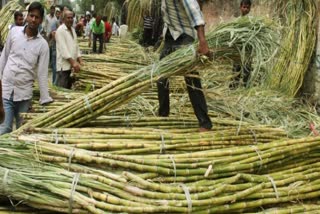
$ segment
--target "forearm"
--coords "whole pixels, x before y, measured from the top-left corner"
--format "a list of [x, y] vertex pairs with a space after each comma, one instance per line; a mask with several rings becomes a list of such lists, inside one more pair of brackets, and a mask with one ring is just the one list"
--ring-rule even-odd
[[198, 39], [200, 43], [206, 42], [205, 33], [205, 29], [204, 25], [199, 25], [201, 26], [196, 26], [197, 33]]
[[205, 36], [205, 32], [204, 25], [199, 25], [201, 26], [196, 26], [197, 33], [199, 42], [198, 51], [199, 54], [202, 55], [207, 55], [208, 57], [212, 57], [211, 56], [208, 44]]

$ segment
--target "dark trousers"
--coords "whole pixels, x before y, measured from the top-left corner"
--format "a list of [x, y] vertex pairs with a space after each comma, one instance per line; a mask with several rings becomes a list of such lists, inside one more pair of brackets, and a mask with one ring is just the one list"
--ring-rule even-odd
[[71, 89], [72, 85], [74, 81], [72, 77], [70, 77], [71, 71], [72, 70], [68, 70], [66, 71], [59, 71], [57, 72], [57, 76], [56, 85], [60, 87], [66, 88], [67, 89]]
[[146, 46], [150, 46], [152, 45], [152, 41], [153, 29], [146, 29], [145, 27], [143, 34], [143, 45]]
[[52, 76], [52, 82], [55, 86], [56, 82], [56, 42], [54, 41], [50, 47], [50, 54], [51, 54], [50, 56], [51, 60]]
[[97, 51], [97, 41], [99, 38], [99, 53], [102, 53], [103, 49], [104, 38], [103, 37], [104, 34], [94, 34], [93, 32], [93, 52], [96, 53]]
[[235, 77], [233, 79], [229, 86], [230, 89], [234, 89], [239, 87], [240, 86], [247, 86], [250, 76], [252, 69], [250, 61], [243, 66], [237, 63], [236, 62], [233, 66], [233, 72], [237, 73], [239, 74]]
[[[196, 116], [199, 122], [199, 126], [203, 128], [211, 129], [212, 125], [211, 121], [208, 115], [207, 104], [202, 90], [201, 81], [199, 78], [191, 77], [185, 77], [185, 81], [187, 85], [187, 89], [192, 106], [194, 110]], [[162, 78], [157, 83], [158, 90], [159, 108], [159, 115], [164, 117], [168, 116], [170, 112], [169, 89], [169, 82], [167, 78]], [[165, 44], [160, 56], [160, 60], [161, 59], [173, 52], [179, 48], [184, 45], [192, 44], [194, 40], [193, 38], [185, 34], [182, 35], [176, 40], [173, 39], [169, 31], [168, 31], [165, 38]], [[198, 74], [198, 72], [194, 72], [193, 74]]]

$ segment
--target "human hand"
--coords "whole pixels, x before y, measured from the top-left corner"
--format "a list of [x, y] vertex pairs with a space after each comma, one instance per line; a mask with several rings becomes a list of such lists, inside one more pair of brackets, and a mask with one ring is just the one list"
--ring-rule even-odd
[[55, 39], [56, 32], [54, 30], [52, 33], [51, 31], [51, 36], [54, 41]]
[[208, 46], [207, 41], [202, 41], [204, 42], [199, 42], [198, 50], [198, 54], [201, 56], [205, 56], [209, 58], [209, 60], [213, 60], [214, 56], [214, 55], [212, 51], [211, 52]]
[[72, 68], [74, 72], [79, 72], [80, 70], [80, 64], [78, 62], [74, 62], [72, 65]]

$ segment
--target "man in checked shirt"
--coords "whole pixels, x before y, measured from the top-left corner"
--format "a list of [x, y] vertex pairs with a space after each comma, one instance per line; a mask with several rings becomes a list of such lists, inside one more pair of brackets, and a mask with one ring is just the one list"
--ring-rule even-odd
[[[164, 35], [165, 41], [164, 47], [160, 55], [160, 60], [183, 46], [192, 44], [197, 37], [199, 41], [198, 50], [199, 55], [205, 55], [209, 56], [211, 55], [205, 36], [205, 23], [203, 15], [201, 11], [201, 2], [196, 0], [162, 0], [161, 8], [164, 22], [165, 23], [163, 35]], [[199, 122], [199, 132], [208, 131], [212, 128], [212, 124], [208, 114], [206, 101], [203, 93], [200, 79], [195, 77], [187, 77], [186, 75], [185, 79], [189, 96], [196, 116]], [[168, 117], [170, 109], [169, 108], [170, 104], [169, 99], [169, 82], [167, 78], [164, 78], [157, 81], [159, 105], [159, 116], [164, 117]], [[192, 74], [199, 74], [196, 72]]]
[[13, 119], [16, 118], [16, 127], [20, 127], [21, 119], [19, 114], [23, 112], [27, 112], [31, 104], [34, 80], [37, 75], [40, 92], [40, 103], [45, 104], [53, 101], [49, 94], [48, 87], [48, 76], [49, 48], [47, 42], [40, 34], [38, 30], [39, 26], [42, 22], [44, 14], [44, 7], [38, 2], [34, 2], [29, 5], [27, 20], [27, 26], [15, 27], [11, 29], [4, 47], [0, 60], [0, 90], [0, 95], [2, 99], [0, 103], [0, 120], [3, 115], [3, 109], [5, 113], [4, 121], [0, 126], [0, 134], [10, 133], [12, 130]]

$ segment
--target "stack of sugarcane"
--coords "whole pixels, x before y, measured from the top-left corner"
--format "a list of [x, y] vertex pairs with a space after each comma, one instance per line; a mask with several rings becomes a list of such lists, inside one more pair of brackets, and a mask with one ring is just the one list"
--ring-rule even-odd
[[14, 22], [14, 12], [17, 10], [21, 10], [22, 8], [22, 6], [20, 5], [18, 0], [12, 0], [3, 6], [3, 7], [0, 11], [0, 15], [1, 19], [0, 20], [0, 28], [1, 36], [0, 41], [5, 42], [8, 34], [9, 32], [9, 25], [13, 24]]
[[[167, 77], [178, 74], [184, 74], [189, 71], [195, 70], [202, 65], [199, 59], [196, 55], [196, 49], [194, 45], [180, 49], [166, 57], [157, 63], [138, 70], [126, 76], [122, 77], [100, 89], [95, 91], [68, 104], [46, 114], [29, 122], [22, 129], [30, 126], [39, 127], [68, 127], [81, 126], [90, 120], [99, 116], [105, 112], [108, 112], [117, 107], [126, 103], [149, 88], [158, 79]], [[217, 49], [216, 56], [218, 58], [240, 56], [239, 50], [244, 50], [246, 46], [250, 46], [252, 50], [257, 50], [257, 57], [260, 63], [265, 63], [265, 56], [259, 51], [264, 50], [263, 53], [270, 55], [274, 46], [274, 32], [269, 22], [259, 18], [241, 18], [219, 27], [215, 30], [207, 34], [207, 39], [210, 47]], [[235, 32], [230, 32], [230, 26], [235, 27]], [[269, 36], [264, 35], [269, 32]], [[228, 37], [227, 40], [222, 38]]]
[[21, 113], [22, 118], [26, 121], [32, 118], [39, 116], [39, 115], [53, 110], [68, 103], [77, 98], [83, 96], [84, 93], [80, 92], [77, 92], [61, 88], [57, 88], [51, 87], [50, 90], [50, 96], [53, 98], [54, 102], [45, 105], [41, 105], [39, 102], [40, 96], [40, 92], [37, 84], [36, 83], [33, 92], [33, 97], [32, 104], [31, 108], [28, 113]]
[[285, 26], [281, 43], [282, 48], [279, 52], [272, 70], [266, 83], [266, 87], [281, 91], [288, 95], [293, 97], [297, 94], [303, 83], [303, 80], [306, 72], [309, 67], [310, 61], [315, 47], [316, 37], [316, 22], [317, 18], [316, 13], [317, 9], [315, 0], [291, 0], [287, 2], [284, 11], [283, 9], [286, 19]]
[[[284, 128], [290, 136], [305, 136], [319, 127], [320, 123], [320, 118], [317, 113], [315, 108], [307, 103], [303, 103], [301, 100], [288, 97], [280, 92], [272, 90], [266, 90], [262, 88], [239, 89], [234, 91], [223, 90], [221, 94], [217, 94], [215, 88], [207, 89], [207, 101], [209, 110], [215, 112], [216, 114], [256, 124], [260, 124], [271, 125]], [[314, 126], [314, 128], [310, 129], [310, 126]]]
[[[215, 125], [214, 132], [199, 134], [197, 131], [197, 122], [186, 119], [171, 119], [159, 121], [157, 118], [149, 118], [153, 119], [154, 123], [150, 123], [146, 118], [142, 124], [152, 126], [148, 128], [140, 126], [135, 126], [134, 122], [129, 121], [127, 125], [133, 127], [123, 128], [116, 127], [104, 128], [79, 128], [57, 129], [38, 128], [30, 129], [28, 134], [34, 133], [34, 136], [29, 135], [30, 139], [35, 139], [58, 144], [71, 144], [75, 147], [84, 149], [93, 150], [123, 154], [142, 154], [146, 152], [150, 153], [158, 153], [161, 149], [175, 153], [179, 153], [187, 151], [193, 151], [220, 148], [230, 145], [246, 145], [258, 142], [264, 143], [279, 139], [285, 138], [286, 134], [280, 129], [268, 127], [251, 126], [246, 123], [242, 123], [230, 120], [214, 120]], [[151, 127], [159, 124], [160, 128], [169, 127], [169, 129], [156, 129]], [[180, 128], [171, 128], [180, 124]], [[27, 137], [23, 135], [21, 138]]]
[[131, 41], [125, 40], [116, 45], [112, 43], [108, 44], [108, 48], [105, 54], [93, 55], [83, 55], [83, 59], [85, 63], [80, 72], [76, 74], [76, 79], [75, 88], [79, 90], [84, 89], [88, 90], [89, 89], [94, 90], [102, 87], [117, 79], [126, 75], [144, 66], [148, 65], [153, 60], [151, 54], [147, 54], [141, 46]]
[[[186, 213], [221, 213], [240, 212], [247, 213], [260, 211], [265, 208], [280, 207], [284, 204], [286, 209], [302, 210], [294, 201], [314, 199], [320, 196], [320, 168], [319, 159], [320, 137], [277, 141], [249, 146], [234, 146], [226, 148], [178, 154], [167, 154], [121, 155], [73, 148], [67, 145], [59, 145], [53, 146], [38, 139], [34, 136], [20, 136], [25, 140], [19, 142], [9, 139], [1, 140], [0, 159], [0, 193], [6, 195], [10, 195], [12, 199], [21, 200], [30, 206], [60, 212], [80, 213], [85, 212], [95, 213], [112, 212], [147, 213], [173, 213], [177, 212]], [[77, 173], [69, 172], [59, 167], [39, 162], [30, 156], [32, 152], [37, 159], [50, 161]], [[316, 204], [306, 205], [305, 210], [313, 210]], [[111, 173], [116, 168], [118, 173]]]

